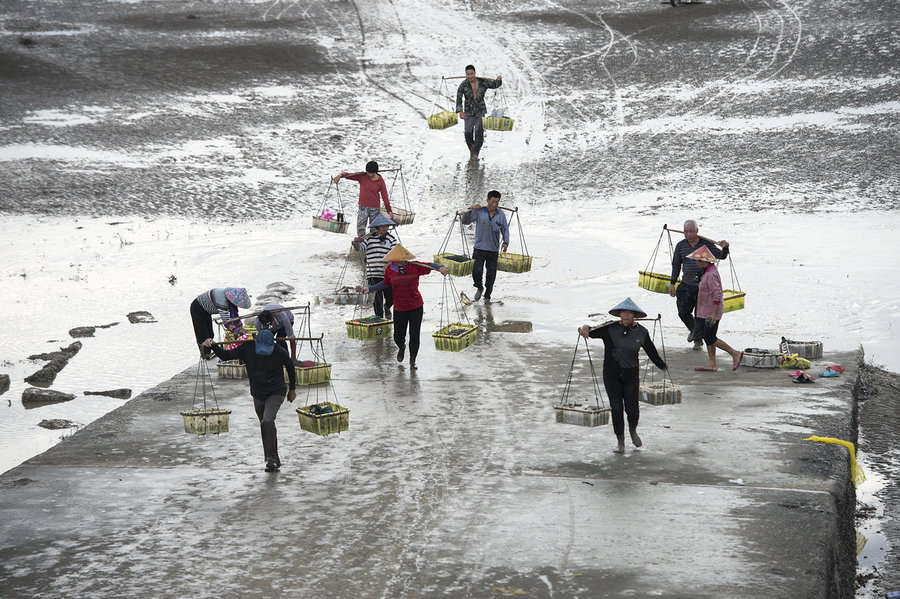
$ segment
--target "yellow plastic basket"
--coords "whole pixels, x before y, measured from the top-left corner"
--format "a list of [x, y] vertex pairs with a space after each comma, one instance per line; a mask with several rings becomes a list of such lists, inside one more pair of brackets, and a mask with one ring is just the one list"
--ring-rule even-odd
[[385, 338], [389, 338], [391, 335], [393, 321], [386, 319], [374, 317], [349, 320], [345, 321], [348, 338], [360, 340], [371, 340]]
[[[401, 208], [394, 207], [392, 211], [393, 216], [392, 219], [397, 225], [402, 225], [413, 224], [415, 217], [415, 213]], [[381, 213], [387, 217], [387, 210], [382, 208]]]
[[[639, 286], [650, 291], [660, 293], [669, 293], [670, 276], [662, 274], [645, 271], [639, 271]], [[682, 280], [678, 279], [675, 284], [676, 290]]]
[[217, 372], [219, 377], [229, 379], [243, 379], [247, 378], [247, 374], [246, 365], [239, 360], [229, 360], [227, 361], [219, 361], [217, 364]]
[[556, 417], [556, 421], [560, 423], [571, 424], [580, 426], [593, 427], [605, 425], [609, 422], [611, 410], [608, 408], [598, 408], [596, 405], [587, 403], [583, 404], [569, 403], [554, 406]]
[[729, 312], [737, 310], [744, 309], [745, 305], [745, 293], [738, 291], [727, 289], [724, 292], [724, 312]]
[[434, 255], [434, 262], [435, 262], [447, 267], [451, 275], [458, 277], [471, 275], [474, 267], [474, 259], [468, 258], [467, 260], [463, 261], [452, 259], [449, 257], [458, 255], [450, 253], [443, 253]]
[[477, 334], [477, 325], [458, 323], [451, 323], [432, 334], [435, 344], [435, 348], [439, 351], [445, 351], [458, 352], [475, 343]]
[[429, 129], [445, 129], [458, 124], [458, 116], [456, 112], [442, 111], [427, 117], [427, 121]]
[[515, 120], [507, 117], [482, 117], [482, 127], [487, 130], [506, 131], [512, 131]]
[[[316, 362], [314, 366], [295, 366], [297, 385], [311, 385], [323, 383], [330, 381], [332, 363]], [[288, 372], [284, 372], [284, 378], [285, 382], [289, 382]]]
[[194, 409], [189, 411], [180, 412], [183, 418], [185, 431], [187, 433], [201, 435], [212, 434], [216, 434], [228, 432], [230, 410], [220, 409]]
[[343, 234], [347, 231], [348, 225], [349, 223], [345, 221], [341, 222], [333, 219], [324, 219], [317, 216], [312, 216], [312, 226], [325, 231]]
[[[313, 404], [296, 408], [301, 429], [322, 436], [349, 430], [349, 409], [332, 402], [321, 402], [317, 404]], [[328, 413], [318, 413], [320, 409], [332, 410]]]
[[501, 252], [498, 257], [497, 268], [500, 271], [515, 273], [522, 273], [531, 271], [532, 261], [532, 256], [520, 254]]

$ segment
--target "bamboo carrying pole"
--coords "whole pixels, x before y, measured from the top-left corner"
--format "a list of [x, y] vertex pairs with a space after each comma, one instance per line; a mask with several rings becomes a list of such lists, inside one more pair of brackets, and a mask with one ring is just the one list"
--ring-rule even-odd
[[[324, 337], [324, 333], [318, 337], [278, 337], [274, 338], [274, 341], [321, 341]], [[237, 340], [213, 342], [213, 345], [228, 345], [238, 343], [255, 342], [257, 340], [251, 336], [250, 338]]]
[[[698, 235], [699, 239], [710, 242], [716, 245], [721, 245], [718, 241], [702, 236]], [[668, 231], [677, 233], [684, 234], [684, 231], [674, 229], [670, 228], [666, 225], [663, 226]]]
[[[455, 76], [443, 77], [441, 78], [447, 80], [452, 79], [464, 79], [468, 76], [464, 75], [462, 76]], [[498, 79], [497, 78], [493, 78], [478, 76], [476, 76], [476, 79], [492, 81], [497, 81]]]
[[[514, 208], [510, 208], [503, 206], [498, 206], [499, 209], [508, 211], [512, 213], [517, 213], [518, 207]], [[456, 212], [457, 216], [466, 212], [470, 212], [472, 210], [467, 207], [461, 210], [457, 210]], [[486, 206], [479, 204], [483, 208], [487, 207]]]
[[[242, 316], [240, 315], [236, 317], [227, 319], [219, 319], [218, 314], [214, 318], [221, 321], [223, 324], [227, 322], [231, 322], [237, 320], [242, 320], [247, 318], [251, 318], [259, 315], [262, 311], [247, 314]], [[273, 313], [286, 311], [305, 308], [309, 308], [309, 304], [303, 306], [297, 306], [285, 307], [272, 310], [269, 310], [269, 312]]]

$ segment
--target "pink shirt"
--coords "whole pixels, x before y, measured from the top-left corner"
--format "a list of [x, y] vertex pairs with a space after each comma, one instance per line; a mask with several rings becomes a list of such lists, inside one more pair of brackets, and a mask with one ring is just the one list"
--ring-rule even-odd
[[379, 208], [381, 204], [380, 199], [383, 199], [385, 209], [392, 213], [389, 201], [387, 188], [383, 177], [381, 176], [375, 181], [371, 180], [366, 173], [355, 173], [357, 174], [341, 173], [347, 179], [357, 181], [360, 187], [358, 205], [370, 208]]
[[715, 317], [720, 318], [723, 314], [724, 306], [723, 302], [724, 298], [720, 275], [715, 265], [710, 264], [702, 276], [699, 287], [696, 311], [696, 317], [701, 318]]

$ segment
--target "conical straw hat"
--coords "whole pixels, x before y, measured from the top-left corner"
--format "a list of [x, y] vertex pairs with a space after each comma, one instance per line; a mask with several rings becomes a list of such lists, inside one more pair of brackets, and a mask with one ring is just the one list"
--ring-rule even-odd
[[707, 246], [704, 245], [699, 248], [687, 256], [687, 258], [704, 261], [713, 264], [717, 262], [716, 258]]
[[619, 317], [621, 311], [624, 310], [632, 311], [636, 318], [644, 318], [648, 315], [637, 306], [635, 302], [629, 297], [628, 297], [611, 310], [609, 310], [609, 314]]
[[413, 260], [416, 256], [410, 252], [400, 244], [398, 244], [391, 249], [381, 260], [383, 262], [398, 262]]

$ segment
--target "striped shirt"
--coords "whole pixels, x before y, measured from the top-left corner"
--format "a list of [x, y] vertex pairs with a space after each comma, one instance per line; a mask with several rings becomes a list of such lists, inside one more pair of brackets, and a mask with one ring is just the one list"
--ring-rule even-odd
[[384, 257], [397, 242], [391, 233], [388, 233], [384, 236], [373, 235], [364, 238], [366, 261], [366, 277], [383, 279], [386, 263], [381, 261]]
[[695, 260], [685, 258], [690, 254], [704, 245], [708, 248], [717, 259], [723, 259], [727, 257], [729, 252], [729, 248], [725, 248], [719, 249], [714, 242], [699, 239], [696, 246], [690, 246], [686, 239], [683, 239], [676, 244], [673, 252], [671, 284], [675, 284], [681, 271], [682, 275], [682, 284], [692, 287], [699, 287], [700, 283], [701, 273]]

